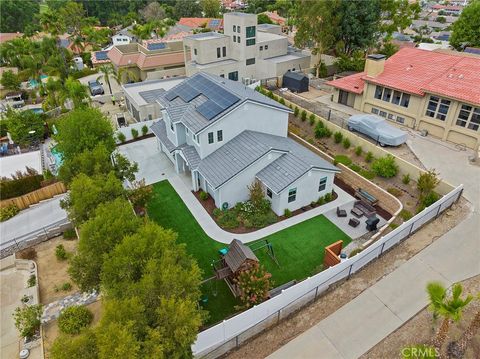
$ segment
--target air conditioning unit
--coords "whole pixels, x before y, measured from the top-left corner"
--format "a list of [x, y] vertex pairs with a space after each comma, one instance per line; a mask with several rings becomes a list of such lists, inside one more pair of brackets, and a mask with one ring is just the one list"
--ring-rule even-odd
[[423, 137], [426, 137], [428, 134], [428, 130], [424, 129], [420, 131], [420, 135]]

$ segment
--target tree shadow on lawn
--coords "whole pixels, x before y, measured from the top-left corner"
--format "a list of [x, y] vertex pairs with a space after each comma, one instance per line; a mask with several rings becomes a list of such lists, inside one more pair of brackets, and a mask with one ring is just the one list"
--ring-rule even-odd
[[[343, 240], [344, 247], [351, 241], [349, 237], [325, 217], [320, 215], [268, 236], [263, 239], [247, 244], [253, 248], [258, 247], [266, 239], [272, 244], [279, 266], [270, 258], [265, 247], [255, 252], [261, 263], [272, 276], [273, 286], [278, 286], [293, 280], [300, 281], [321, 271], [324, 254], [324, 247], [339, 240]], [[148, 217], [165, 228], [170, 228], [178, 233], [178, 243], [185, 243], [187, 252], [195, 258], [203, 272], [205, 279], [213, 276], [212, 262], [219, 259], [218, 249], [225, 248], [227, 244], [219, 243], [212, 239], [206, 234], [190, 212], [180, 197], [168, 181], [162, 181], [153, 185], [154, 195], [147, 206]], [[233, 296], [224, 281], [215, 282], [212, 280], [202, 285], [202, 293], [208, 297], [208, 301], [203, 307], [211, 314], [204, 325], [210, 325], [222, 320], [236, 312], [234, 306], [240, 304]]]

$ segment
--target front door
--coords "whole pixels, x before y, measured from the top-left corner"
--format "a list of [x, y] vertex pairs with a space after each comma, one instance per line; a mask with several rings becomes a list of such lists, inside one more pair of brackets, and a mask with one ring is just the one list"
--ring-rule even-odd
[[341, 90], [339, 92], [339, 96], [338, 103], [349, 106], [348, 105], [348, 97], [349, 93], [345, 91]]

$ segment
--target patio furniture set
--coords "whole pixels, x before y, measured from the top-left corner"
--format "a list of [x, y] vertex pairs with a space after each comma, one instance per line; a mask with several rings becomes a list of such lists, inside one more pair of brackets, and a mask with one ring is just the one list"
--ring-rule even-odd
[[[375, 197], [364, 190], [358, 189], [355, 193], [356, 197], [361, 198], [354, 202], [354, 206], [349, 212], [354, 216], [349, 219], [348, 225], [355, 228], [360, 224], [359, 218], [364, 216], [367, 218], [366, 223], [368, 231], [376, 230], [380, 219], [376, 217], [376, 211], [374, 205], [379, 202]], [[347, 217], [347, 211], [338, 207], [337, 208], [336, 213], [338, 217]]]

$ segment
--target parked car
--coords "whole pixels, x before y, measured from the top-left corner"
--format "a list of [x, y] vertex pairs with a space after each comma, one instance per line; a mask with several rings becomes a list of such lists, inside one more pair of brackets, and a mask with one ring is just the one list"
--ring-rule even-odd
[[371, 114], [360, 114], [351, 116], [348, 120], [347, 124], [349, 131], [357, 131], [377, 141], [382, 146], [399, 146], [407, 141], [407, 132], [401, 130], [394, 126], [389, 124], [385, 119]]
[[22, 93], [20, 92], [18, 93], [10, 93], [5, 97], [5, 101], [7, 105], [15, 109], [22, 108], [25, 104], [25, 102], [23, 98], [22, 97]]
[[98, 95], [102, 95], [104, 94], [104, 90], [101, 84], [96, 80], [93, 80], [88, 82], [89, 89], [92, 96]]

